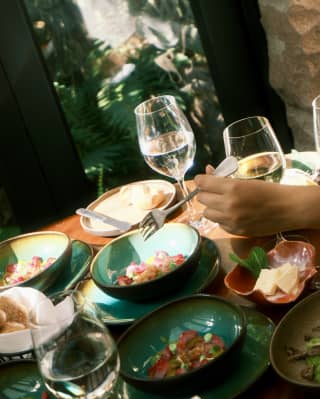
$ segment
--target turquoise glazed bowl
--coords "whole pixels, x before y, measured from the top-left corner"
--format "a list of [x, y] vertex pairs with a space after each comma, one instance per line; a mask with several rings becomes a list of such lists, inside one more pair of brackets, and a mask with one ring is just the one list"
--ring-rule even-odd
[[13, 237], [0, 243], [0, 283], [2, 280], [7, 270], [7, 266], [13, 264], [20, 262], [29, 262], [35, 256], [40, 257], [45, 261], [51, 257], [56, 259], [51, 265], [35, 274], [30, 278], [26, 280], [12, 284], [4, 284], [0, 285], [0, 292], [12, 287], [21, 286], [28, 286], [43, 291], [54, 283], [59, 274], [70, 261], [72, 249], [70, 238], [64, 233], [52, 231], [44, 231], [42, 232], [33, 232]]
[[[109, 295], [117, 298], [135, 301], [144, 301], [153, 298], [162, 296], [175, 290], [179, 290], [180, 286], [190, 277], [197, 267], [200, 248], [201, 238], [197, 230], [187, 224], [173, 223], [167, 224], [147, 240], [144, 241], [139, 230], [132, 231], [112, 241], [102, 248], [95, 257], [91, 265], [91, 274], [94, 281], [99, 287]], [[117, 277], [125, 275], [127, 267], [133, 262], [140, 264], [156, 254], [158, 250], [165, 251], [171, 256], [182, 254], [187, 258], [184, 262], [173, 270], [152, 280], [137, 284], [122, 286], [117, 284]]]
[[[222, 378], [228, 375], [228, 363], [230, 354], [241, 348], [246, 329], [246, 322], [244, 313], [240, 307], [217, 296], [199, 294], [180, 299], [169, 303], [148, 314], [133, 325], [121, 336], [118, 342], [118, 348], [120, 356], [120, 373], [124, 380], [138, 388], [146, 391], [164, 393], [178, 393], [187, 392], [191, 398], [193, 392], [198, 391], [206, 385], [220, 383]], [[225, 349], [220, 355], [201, 366], [179, 375], [161, 378], [153, 378], [148, 376], [148, 370], [153, 363], [155, 355], [167, 345], [176, 342], [181, 333], [187, 330], [195, 330], [199, 335], [204, 336], [209, 333], [217, 335], [224, 341]]]

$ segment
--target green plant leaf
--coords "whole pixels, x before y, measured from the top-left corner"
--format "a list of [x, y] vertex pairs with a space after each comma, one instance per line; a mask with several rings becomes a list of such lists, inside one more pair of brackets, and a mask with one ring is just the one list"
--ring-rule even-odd
[[247, 258], [243, 259], [241, 258], [237, 255], [233, 253], [230, 253], [229, 256], [231, 260], [248, 269], [252, 275], [256, 278], [259, 276], [261, 269], [265, 268], [269, 268], [269, 265], [267, 255], [263, 248], [257, 246], [252, 248]]

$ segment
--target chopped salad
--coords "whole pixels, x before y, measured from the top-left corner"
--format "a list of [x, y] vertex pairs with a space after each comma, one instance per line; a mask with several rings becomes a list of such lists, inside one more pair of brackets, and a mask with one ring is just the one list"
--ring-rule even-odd
[[289, 361], [301, 361], [302, 365], [300, 372], [301, 377], [306, 380], [320, 384], [320, 338], [319, 334], [320, 330], [320, 326], [317, 326], [312, 329], [311, 335], [305, 335], [304, 338], [305, 343], [302, 349], [291, 347], [285, 347]]
[[142, 283], [148, 281], [155, 279], [175, 269], [179, 266], [185, 261], [187, 257], [181, 254], [171, 256], [165, 251], [156, 251], [155, 256], [151, 256], [148, 260], [139, 264], [132, 262], [130, 264], [126, 269], [125, 275], [117, 276], [117, 283], [121, 286], [125, 286]]
[[21, 282], [23, 282], [31, 278], [43, 270], [47, 268], [57, 260], [52, 256], [45, 260], [38, 256], [33, 256], [31, 260], [29, 261], [20, 260], [16, 263], [11, 264], [7, 265], [2, 281], [0, 279], [0, 285], [12, 285]]
[[195, 330], [186, 330], [180, 334], [178, 340], [177, 340], [166, 345], [164, 349], [157, 353], [152, 360], [152, 365], [148, 370], [148, 376], [154, 378], [162, 378], [180, 375], [204, 365], [224, 352], [226, 348], [222, 338], [217, 335], [211, 333], [207, 333], [202, 336]]

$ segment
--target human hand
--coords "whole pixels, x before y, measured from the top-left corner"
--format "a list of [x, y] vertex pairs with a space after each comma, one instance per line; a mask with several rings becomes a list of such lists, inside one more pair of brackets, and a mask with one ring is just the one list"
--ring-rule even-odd
[[204, 216], [209, 219], [218, 222], [223, 229], [233, 234], [257, 236], [269, 235], [281, 231], [295, 230], [301, 228], [313, 228], [311, 220], [306, 212], [310, 202], [319, 201], [320, 187], [290, 186], [256, 180], [244, 180], [212, 176], [213, 167], [209, 165], [206, 169], [207, 175], [197, 175], [194, 182], [202, 190], [197, 196], [198, 201], [205, 205]]

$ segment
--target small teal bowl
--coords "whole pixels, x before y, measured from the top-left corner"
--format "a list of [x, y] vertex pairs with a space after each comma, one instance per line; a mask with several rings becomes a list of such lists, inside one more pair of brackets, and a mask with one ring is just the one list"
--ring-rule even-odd
[[[91, 266], [91, 274], [94, 281], [104, 292], [113, 297], [133, 301], [144, 301], [165, 295], [180, 288], [194, 272], [198, 264], [198, 260], [200, 253], [200, 248], [201, 238], [198, 231], [189, 225], [177, 223], [165, 224], [161, 229], [149, 238], [148, 240], [144, 241], [139, 229], [123, 235], [104, 246], [97, 254], [93, 260]], [[185, 261], [172, 271], [157, 278], [143, 283], [126, 286], [121, 286], [117, 284], [117, 277], [124, 275], [127, 267], [132, 261], [139, 264], [154, 255], [159, 250], [165, 251], [172, 256], [180, 253], [187, 257]]]
[[[220, 297], [201, 294], [183, 298], [169, 303], [148, 314], [134, 324], [122, 335], [117, 343], [120, 357], [120, 373], [124, 380], [138, 388], [149, 392], [160, 393], [178, 393], [187, 392], [191, 398], [192, 391], [199, 391], [199, 387], [221, 382], [221, 378], [225, 377], [232, 365], [229, 363], [230, 355], [241, 347], [246, 329], [246, 321], [244, 313], [240, 307]], [[226, 349], [222, 354], [204, 365], [178, 376], [162, 378], [149, 378], [147, 371], [151, 365], [151, 359], [166, 346], [165, 342], [170, 343], [176, 341], [182, 332], [190, 329], [195, 330], [202, 336], [208, 333], [213, 333], [223, 339]]]
[[45, 260], [52, 256], [57, 259], [47, 268], [25, 281], [10, 285], [0, 285], [0, 292], [16, 286], [28, 286], [43, 291], [53, 284], [63, 269], [70, 261], [72, 249], [70, 238], [64, 233], [53, 231], [45, 231], [41, 232], [33, 232], [13, 237], [0, 243], [0, 281], [2, 280], [8, 265], [16, 263], [19, 261], [27, 261], [31, 260], [33, 256], [38, 256]]

